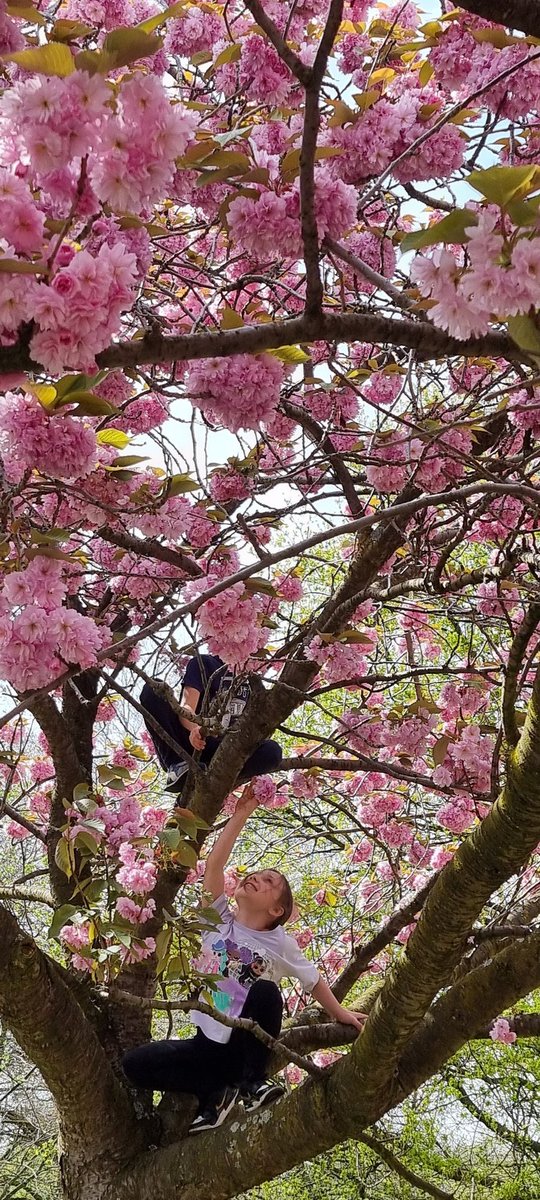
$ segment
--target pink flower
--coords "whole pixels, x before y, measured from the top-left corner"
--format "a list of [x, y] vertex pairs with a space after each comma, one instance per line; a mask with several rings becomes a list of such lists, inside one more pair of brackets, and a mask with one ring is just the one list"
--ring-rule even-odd
[[300, 949], [305, 949], [313, 940], [314, 935], [312, 929], [308, 928], [300, 931], [295, 931], [293, 934], [295, 940]]
[[144, 834], [149, 837], [156, 836], [164, 827], [169, 814], [165, 810], [149, 806], [142, 809], [141, 816], [141, 821]]
[[192, 365], [188, 375], [186, 387], [192, 401], [198, 405], [209, 418], [235, 432], [241, 429], [258, 429], [261, 423], [276, 407], [279, 400], [280, 388], [284, 373], [282, 366], [276, 358], [264, 353], [252, 355], [241, 354], [222, 359], [206, 359]]
[[128, 897], [118, 897], [116, 904], [116, 912], [125, 920], [135, 925], [142, 924], [151, 919], [155, 911], [155, 901], [151, 898], [147, 900], [144, 906], [139, 905], [134, 901]]
[[499, 1017], [493, 1024], [490, 1030], [489, 1036], [493, 1041], [502, 1043], [507, 1045], [511, 1045], [516, 1041], [517, 1037], [516, 1033], [511, 1030], [509, 1023], [505, 1018]]
[[272, 776], [265, 775], [256, 777], [251, 784], [252, 790], [260, 805], [267, 807], [271, 807], [276, 797], [277, 788]]
[[278, 577], [275, 582], [279, 595], [287, 602], [294, 603], [302, 598], [304, 591], [302, 580], [297, 576], [292, 574], [287, 576]]
[[6, 833], [14, 841], [22, 841], [32, 836], [31, 832], [14, 821], [10, 821], [7, 826]]
[[[34, 396], [8, 393], [0, 404], [0, 437], [5, 453], [26, 468], [35, 469], [50, 477], [64, 479], [78, 479], [86, 475], [93, 469], [96, 459], [96, 434], [78, 418], [61, 414], [49, 416]], [[56, 332], [52, 337], [55, 355], [60, 353]]]
[[243, 584], [238, 583], [220, 593], [202, 604], [197, 613], [197, 618], [201, 634], [206, 641], [211, 653], [219, 654], [225, 663], [232, 667], [241, 667], [266, 644], [267, 631], [259, 622], [262, 604], [260, 596], [246, 594]]
[[219, 503], [227, 503], [233, 501], [240, 501], [249, 497], [253, 490], [253, 481], [237, 471], [233, 470], [215, 472], [210, 479], [210, 492], [214, 500]]
[[[147, 857], [144, 857], [142, 852], [138, 855], [136, 850], [127, 842], [120, 845], [118, 854], [121, 861], [124, 865], [117, 871], [117, 880], [125, 889], [138, 895], [142, 895], [153, 890], [157, 876], [157, 865]], [[148, 848], [144, 848], [147, 856], [151, 853]]]

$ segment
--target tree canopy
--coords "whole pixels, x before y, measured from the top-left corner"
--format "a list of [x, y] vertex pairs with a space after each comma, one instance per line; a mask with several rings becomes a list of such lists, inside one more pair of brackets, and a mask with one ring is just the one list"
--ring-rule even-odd
[[[468, 0], [458, 8], [349, 0], [249, 0], [164, 4], [155, 0], [0, 0], [0, 441], [3, 521], [0, 548], [1, 805], [0, 1012], [5, 1038], [38, 1069], [59, 1115], [62, 1188], [70, 1200], [220, 1200], [249, 1191], [268, 1198], [310, 1185], [330, 1190], [336, 1171], [372, 1195], [523, 1198], [534, 1185], [540, 970], [540, 716], [538, 547], [540, 404], [540, 188], [539, 147], [540, 17], [534, 0]], [[298, 902], [291, 929], [343, 1002], [370, 1015], [362, 1034], [332, 1023], [291, 986], [287, 1022], [272, 1059], [288, 1080], [287, 1098], [263, 1115], [239, 1118], [201, 1141], [187, 1139], [187, 1107], [162, 1102], [157, 1113], [127, 1086], [120, 1055], [156, 1031], [183, 1032], [189, 1006], [212, 1003], [212, 979], [194, 966], [206, 920], [199, 906], [204, 855], [235, 800], [238, 774], [258, 743], [272, 736], [283, 746], [281, 769], [257, 782], [260, 805], [227, 880], [264, 861], [288, 872]], [[237, 731], [227, 732], [218, 711], [202, 719], [202, 733], [224, 736], [207, 771], [193, 754], [176, 824], [143, 717], [140, 686], [152, 679], [176, 708], [186, 659], [209, 650], [252, 689]], [[22, 1153], [28, 1195], [39, 1176]]]

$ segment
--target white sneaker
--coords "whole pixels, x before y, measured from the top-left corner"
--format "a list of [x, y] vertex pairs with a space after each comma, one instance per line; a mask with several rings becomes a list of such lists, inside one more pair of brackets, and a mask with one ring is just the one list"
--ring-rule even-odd
[[175, 793], [181, 790], [188, 771], [188, 764], [185, 762], [179, 762], [169, 769], [166, 779], [165, 791]]

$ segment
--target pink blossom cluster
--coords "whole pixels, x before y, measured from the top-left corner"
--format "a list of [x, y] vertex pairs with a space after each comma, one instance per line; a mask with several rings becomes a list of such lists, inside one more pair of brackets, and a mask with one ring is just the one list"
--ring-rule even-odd
[[144, 905], [140, 905], [128, 897], [119, 897], [116, 902], [115, 909], [119, 916], [123, 919], [134, 925], [143, 924], [151, 919], [154, 914], [156, 905], [152, 898], [148, 899]]
[[288, 789], [278, 789], [276, 784], [270, 775], [256, 777], [251, 784], [254, 793], [260, 805], [269, 809], [277, 809], [285, 807], [289, 803], [290, 797]]
[[384, 406], [391, 403], [398, 397], [403, 385], [403, 376], [396, 372], [387, 372], [382, 371], [374, 371], [362, 389], [362, 398], [369, 400], [372, 404]]
[[289, 575], [276, 578], [274, 582], [280, 597], [287, 602], [293, 603], [301, 599], [304, 593], [304, 589], [302, 581], [298, 576], [291, 574]]
[[[195, 116], [181, 105], [172, 104], [162, 83], [154, 75], [138, 73], [122, 81], [115, 94], [100, 74], [91, 75], [77, 69], [65, 78], [33, 77], [16, 84], [5, 93], [0, 103], [0, 126], [10, 162], [24, 157], [29, 160], [35, 177], [47, 190], [48, 178], [54, 172], [68, 170], [88, 155], [88, 177], [94, 193], [94, 212], [99, 201], [120, 212], [136, 212], [166, 196], [175, 171], [175, 158], [184, 153], [192, 137], [196, 121]], [[73, 176], [73, 185], [77, 182], [78, 170]]]
[[290, 101], [291, 90], [294, 80], [289, 69], [284, 63], [270, 42], [257, 34], [244, 38], [239, 69], [239, 85], [244, 88], [248, 97], [260, 103], [282, 106]]
[[290, 783], [291, 793], [295, 798], [310, 799], [316, 798], [319, 795], [321, 787], [321, 779], [318, 771], [311, 771], [304, 769], [299, 769], [292, 772]]
[[458, 739], [450, 743], [443, 763], [435, 769], [433, 776], [434, 782], [444, 787], [458, 785], [480, 793], [487, 793], [490, 789], [490, 778], [493, 749], [493, 738], [481, 733], [479, 726], [475, 724], [467, 724]]
[[[302, 252], [302, 242], [300, 218], [300, 195], [299, 184], [295, 183], [289, 191], [281, 195], [271, 191], [261, 191], [257, 199], [239, 196], [233, 200], [228, 211], [228, 225], [231, 239], [258, 262], [278, 257], [298, 259]], [[335, 239], [340, 237], [356, 224], [357, 197], [355, 188], [334, 177], [326, 167], [318, 167], [315, 172], [315, 196], [314, 209], [319, 241], [327, 235]]]
[[471, 827], [476, 815], [472, 798], [464, 794], [453, 798], [439, 808], [436, 814], [436, 820], [445, 828], [458, 836]]
[[165, 49], [169, 55], [178, 55], [182, 57], [189, 57], [196, 53], [211, 50], [224, 35], [226, 31], [222, 19], [214, 12], [207, 10], [201, 11], [195, 6], [191, 6], [177, 19], [173, 20], [168, 23], [165, 41]]
[[106, 642], [108, 631], [97, 626], [92, 619], [72, 609], [63, 607], [62, 600], [66, 592], [66, 584], [62, 579], [60, 563], [38, 555], [24, 571], [15, 572], [6, 579], [0, 598], [0, 675], [19, 690], [44, 686], [63, 671], [66, 663], [73, 663], [87, 668], [95, 663], [97, 654]]
[[81, 419], [61, 413], [49, 415], [37, 399], [29, 394], [7, 392], [0, 401], [0, 445], [11, 478], [18, 479], [24, 470], [33, 469], [50, 477], [66, 480], [83, 478], [93, 470], [96, 462], [97, 450], [95, 433]]
[[97, 27], [111, 30], [121, 25], [130, 25], [130, 5], [128, 0], [64, 0], [61, 15], [71, 20], [77, 20], [93, 24]]
[[[434, 103], [437, 109], [444, 101], [444, 94], [434, 89], [414, 88], [407, 78], [396, 82], [387, 94], [360, 115], [354, 123], [327, 131], [329, 143], [342, 148], [343, 154], [332, 169], [346, 182], [355, 183], [382, 172], [420, 137], [424, 137], [435, 120], [435, 113], [426, 120], [422, 115], [425, 105]], [[465, 145], [464, 139], [455, 125], [447, 124], [427, 137], [416, 151], [404, 158], [395, 168], [394, 173], [400, 182], [447, 177], [462, 164]]]
[[86, 249], [75, 254], [68, 266], [57, 271], [51, 284], [37, 284], [33, 296], [35, 309], [34, 316], [39, 328], [30, 341], [31, 355], [52, 374], [60, 374], [68, 367], [92, 372], [95, 367], [95, 355], [108, 346], [120, 327], [122, 312], [131, 307], [135, 297], [134, 287], [137, 281], [136, 261], [134, 255], [128, 253], [121, 242], [112, 247], [103, 244], [94, 258]]
[[317, 636], [311, 640], [307, 647], [308, 654], [324, 669], [325, 677], [329, 683], [336, 683], [340, 681], [346, 681], [355, 682], [361, 676], [365, 674], [368, 668], [368, 660], [367, 656], [374, 648], [377, 641], [377, 633], [373, 630], [367, 628], [364, 632], [367, 645], [363, 643], [349, 643], [342, 641], [325, 643]]
[[379, 827], [389, 823], [389, 819], [399, 812], [403, 805], [404, 799], [399, 793], [382, 792], [372, 794], [367, 801], [362, 802], [358, 805], [357, 814], [359, 821], [366, 826], [379, 829]]
[[518, 589], [504, 580], [499, 582], [494, 580], [479, 585], [477, 591], [479, 611], [485, 616], [492, 617], [503, 617], [514, 612], [520, 601], [520, 595]]
[[468, 20], [454, 19], [439, 37], [436, 46], [430, 51], [430, 61], [434, 68], [436, 77], [440, 84], [457, 96], [469, 94], [487, 83], [514, 65], [517, 69], [487, 91], [482, 98], [488, 108], [512, 119], [524, 117], [537, 107], [539, 81], [538, 62], [527, 62], [532, 49], [524, 42], [498, 48], [488, 42], [478, 42], [473, 36], [473, 31]]
[[219, 655], [227, 665], [234, 668], [241, 667], [266, 644], [267, 631], [260, 623], [262, 605], [261, 596], [246, 594], [243, 583], [238, 582], [202, 604], [196, 614], [201, 635], [208, 645], [210, 652]]
[[0, 225], [3, 239], [18, 253], [29, 255], [41, 249], [44, 235], [44, 214], [35, 202], [28, 184], [24, 180], [13, 174], [5, 168], [0, 168]]
[[153, 853], [150, 847], [142, 846], [137, 849], [128, 842], [124, 842], [119, 847], [118, 856], [122, 864], [116, 874], [117, 882], [128, 891], [132, 892], [136, 895], [143, 895], [152, 891], [156, 883], [157, 873], [157, 866], [153, 859]]
[[512, 1044], [516, 1041], [517, 1037], [516, 1033], [510, 1029], [510, 1025], [507, 1019], [500, 1017], [492, 1024], [489, 1035], [493, 1041], [508, 1045]]
[[[390, 238], [368, 230], [360, 232], [353, 232], [347, 239], [345, 245], [359, 260], [380, 274], [390, 279], [394, 273], [396, 265], [396, 254]], [[360, 271], [345, 263], [339, 265], [350, 289], [350, 282], [354, 277], [355, 290], [370, 295], [376, 290], [376, 285], [365, 278]]]
[[430, 255], [418, 255], [411, 266], [411, 277], [422, 293], [435, 301], [429, 315], [433, 322], [459, 339], [486, 333], [492, 316], [505, 317], [526, 313], [540, 304], [540, 238], [526, 235], [515, 240], [505, 266], [506, 247], [503, 235], [496, 229], [498, 218], [493, 212], [482, 212], [475, 224], [475, 216], [471, 213], [471, 226], [466, 230], [468, 237], [467, 252], [470, 265], [465, 270], [451, 250], [438, 248]]
[[261, 424], [277, 407], [284, 370], [280, 362], [270, 354], [261, 353], [253, 355], [241, 354], [222, 359], [210, 358], [192, 365], [188, 374], [186, 387], [189, 395], [209, 419], [235, 432], [241, 429], [259, 429]]
[[473, 681], [465, 680], [461, 682], [449, 682], [442, 687], [439, 700], [441, 715], [445, 722], [467, 718], [475, 715], [489, 703], [489, 691], [481, 681]]
[[210, 483], [210, 492], [213, 499], [218, 503], [225, 503], [244, 500], [253, 493], [253, 481], [244, 474], [232, 468], [216, 472], [212, 475]]
[[167, 819], [167, 811], [150, 805], [142, 807], [136, 798], [128, 793], [122, 796], [116, 809], [108, 805], [100, 808], [98, 816], [103, 828], [107, 852], [114, 857], [119, 851], [120, 847], [142, 837], [152, 838], [161, 832]]
[[530, 430], [536, 439], [540, 439], [540, 388], [529, 388], [514, 392], [509, 410], [510, 419], [517, 428], [523, 430]]

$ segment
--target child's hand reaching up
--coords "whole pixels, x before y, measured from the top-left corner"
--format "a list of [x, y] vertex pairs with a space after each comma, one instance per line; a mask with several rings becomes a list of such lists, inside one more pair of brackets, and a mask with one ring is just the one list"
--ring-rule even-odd
[[240, 812], [244, 815], [248, 815], [256, 809], [259, 805], [259, 801], [254, 792], [252, 783], [250, 781], [244, 788], [239, 797], [235, 809], [235, 814]]

